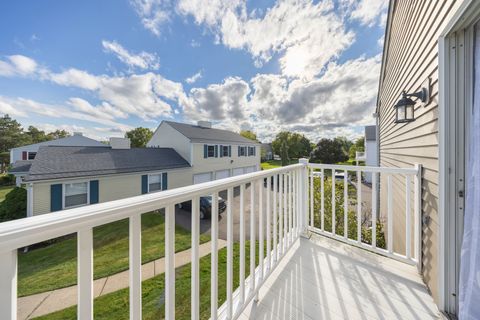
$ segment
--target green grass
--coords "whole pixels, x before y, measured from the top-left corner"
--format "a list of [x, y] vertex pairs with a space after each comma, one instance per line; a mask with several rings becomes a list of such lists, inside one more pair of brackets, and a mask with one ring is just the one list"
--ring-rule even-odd
[[2, 202], [5, 198], [8, 193], [16, 187], [14, 186], [0, 186], [0, 202]]
[[[19, 253], [18, 286], [18, 296], [24, 296], [69, 286], [76, 284], [77, 276], [77, 240], [75, 235], [47, 246], [24, 253]], [[128, 248], [129, 244], [128, 233], [128, 219], [119, 221], [94, 228], [94, 278], [96, 279], [111, 275], [128, 269]], [[157, 213], [147, 213], [142, 216], [142, 264], [164, 256], [164, 216]], [[176, 253], [190, 248], [191, 240], [190, 232], [176, 225], [175, 244]], [[200, 238], [201, 243], [209, 241], [210, 237], [202, 234]]]
[[[99, 297], [94, 300], [94, 319], [129, 319], [129, 289], [127, 288]], [[163, 274], [147, 280], [142, 283], [142, 295], [143, 319], [164, 319], [164, 276]], [[175, 299], [176, 319], [190, 319], [190, 313], [191, 265], [189, 264], [176, 269]], [[200, 258], [200, 319], [209, 319], [210, 315], [210, 269], [211, 271], [210, 255]], [[226, 247], [219, 251], [218, 278], [218, 306], [220, 306], [226, 301], [226, 274], [227, 254]], [[76, 319], [77, 310], [74, 306], [66, 309], [37, 318], [36, 319], [54, 320], [57, 319]], [[233, 273], [234, 289], [239, 286], [239, 253], [240, 247], [238, 243], [234, 243], [234, 249]], [[246, 240], [245, 271], [247, 277], [249, 274], [249, 242]], [[256, 262], [258, 265], [258, 242], [257, 245], [257, 255]]]
[[[262, 170], [267, 170], [277, 168], [282, 166], [281, 161], [282, 160], [268, 160], [270, 161], [262, 162], [261, 165]], [[298, 163], [298, 159], [291, 159], [289, 164], [294, 164]]]

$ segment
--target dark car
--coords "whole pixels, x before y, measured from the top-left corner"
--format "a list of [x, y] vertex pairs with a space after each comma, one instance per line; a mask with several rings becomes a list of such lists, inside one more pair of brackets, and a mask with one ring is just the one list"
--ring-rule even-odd
[[[212, 197], [210, 196], [203, 196], [205, 197], [200, 197], [200, 219], [204, 219], [208, 217], [211, 217], [212, 203]], [[223, 198], [219, 197], [218, 198], [218, 203], [219, 215], [226, 210], [226, 206], [227, 206], [226, 202]], [[178, 205], [180, 207], [179, 208], [191, 211], [191, 201], [187, 201], [182, 203]]]

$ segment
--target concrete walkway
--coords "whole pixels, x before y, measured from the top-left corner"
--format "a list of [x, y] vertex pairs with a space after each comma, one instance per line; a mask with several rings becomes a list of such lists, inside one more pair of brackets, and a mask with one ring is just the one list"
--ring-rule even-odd
[[[17, 316], [19, 320], [29, 319], [51, 313], [77, 304], [77, 285], [69, 287], [18, 298], [17, 305], [18, 305]], [[129, 287], [129, 271], [127, 270], [107, 277], [94, 280], [94, 298]], [[142, 281], [164, 273], [165, 269], [165, 259], [161, 258], [142, 265]], [[175, 268], [191, 263], [191, 249], [175, 253]], [[211, 243], [207, 242], [199, 246], [199, 256], [203, 257], [211, 253]], [[218, 239], [218, 249], [226, 247], [226, 241]]]

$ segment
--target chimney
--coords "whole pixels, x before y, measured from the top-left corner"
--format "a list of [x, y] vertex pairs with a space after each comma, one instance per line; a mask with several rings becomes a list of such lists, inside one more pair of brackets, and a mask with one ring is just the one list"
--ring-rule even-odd
[[212, 123], [209, 121], [198, 121], [198, 126], [206, 128], [212, 128]]
[[74, 132], [73, 135], [76, 136], [83, 136], [83, 133], [81, 132]]
[[109, 143], [112, 149], [130, 149], [130, 139], [128, 138], [111, 137]]

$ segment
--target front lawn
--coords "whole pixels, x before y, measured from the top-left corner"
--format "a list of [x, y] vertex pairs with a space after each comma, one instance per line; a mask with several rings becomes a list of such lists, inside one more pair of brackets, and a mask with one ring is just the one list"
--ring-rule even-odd
[[5, 198], [8, 193], [15, 188], [14, 184], [13, 186], [0, 186], [0, 202], [2, 202]]
[[[142, 282], [142, 319], [164, 319], [164, 275], [162, 274]], [[129, 319], [129, 289], [127, 288], [94, 299], [94, 319]], [[191, 293], [191, 265], [189, 264], [176, 269], [175, 298], [176, 319], [190, 319]], [[210, 285], [211, 257], [209, 255], [200, 259], [200, 319], [210, 319]], [[219, 250], [218, 279], [218, 305], [219, 307], [226, 301], [226, 276], [227, 250], [224, 248]], [[50, 320], [61, 319], [77, 319], [77, 307], [73, 306], [66, 309], [37, 318], [36, 319]], [[233, 276], [234, 290], [239, 286], [239, 243], [234, 244]], [[246, 278], [249, 274], [249, 242], [246, 240], [245, 271]], [[258, 266], [258, 242], [257, 245], [257, 255], [256, 262]]]
[[[281, 160], [270, 160], [268, 161], [262, 162], [261, 165], [262, 170], [265, 170], [277, 168], [282, 166], [282, 164]], [[289, 164], [294, 164], [298, 163], [298, 159], [291, 159]]]
[[[25, 253], [19, 253], [18, 276], [18, 296], [24, 296], [74, 285], [77, 279], [77, 240], [74, 235], [42, 248], [38, 248]], [[129, 244], [128, 233], [128, 221], [127, 219], [94, 228], [94, 278], [96, 279], [111, 275], [128, 269], [128, 248]], [[157, 213], [147, 213], [142, 215], [142, 264], [164, 256], [164, 215]], [[191, 240], [190, 232], [176, 225], [175, 245], [176, 253], [190, 248]], [[206, 235], [200, 235], [200, 243], [208, 242], [210, 237]]]

